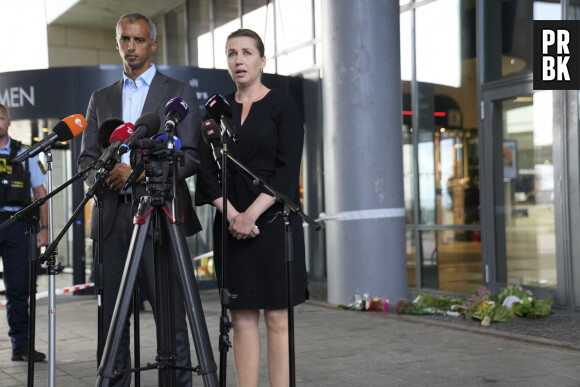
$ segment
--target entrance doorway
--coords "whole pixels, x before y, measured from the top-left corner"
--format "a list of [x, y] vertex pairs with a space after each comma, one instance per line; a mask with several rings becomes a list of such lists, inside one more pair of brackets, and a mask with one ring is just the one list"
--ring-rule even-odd
[[482, 223], [485, 243], [483, 256], [486, 280], [493, 291], [512, 284], [533, 288], [535, 294], [554, 295], [558, 286], [555, 221], [555, 204], [558, 200], [558, 191], [555, 187], [554, 158], [558, 156], [554, 152], [553, 91], [533, 91], [531, 81], [526, 78], [508, 85], [486, 88], [483, 92], [483, 118], [482, 154], [487, 156], [481, 158], [483, 199]]

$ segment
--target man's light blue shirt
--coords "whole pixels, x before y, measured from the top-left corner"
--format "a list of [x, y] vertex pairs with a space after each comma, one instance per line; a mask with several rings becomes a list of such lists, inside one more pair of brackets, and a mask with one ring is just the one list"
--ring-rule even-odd
[[[156, 73], [156, 68], [154, 64], [151, 64], [150, 68], [141, 75], [134, 81], [131, 79], [123, 72], [122, 106], [123, 114], [123, 121], [126, 123], [135, 123], [142, 114], [143, 107], [152, 81]], [[122, 155], [121, 162], [130, 165], [130, 151]], [[125, 192], [130, 192], [130, 189]]]
[[146, 71], [134, 81], [128, 77], [123, 73], [122, 107], [123, 111], [123, 121], [126, 123], [130, 122], [134, 124], [136, 121], [142, 114], [143, 107], [152, 81], [156, 72], [156, 68], [154, 64], [151, 64], [150, 68]]

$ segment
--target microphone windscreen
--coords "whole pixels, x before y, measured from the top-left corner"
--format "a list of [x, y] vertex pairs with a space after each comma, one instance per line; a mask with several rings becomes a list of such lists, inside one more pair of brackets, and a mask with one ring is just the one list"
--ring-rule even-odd
[[87, 124], [85, 118], [79, 114], [75, 114], [70, 116], [66, 117], [62, 120], [55, 126], [53, 130], [57, 135], [60, 141], [67, 141], [75, 137], [79, 134], [86, 128]]
[[143, 126], [147, 128], [147, 134], [143, 137], [151, 137], [158, 132], [161, 125], [161, 120], [158, 114], [151, 112], [152, 113], [147, 113], [138, 118], [135, 124], [135, 128], [140, 128], [138, 127]]
[[204, 121], [201, 125], [201, 130], [204, 141], [208, 146], [214, 140], [221, 141], [220, 127], [215, 120], [212, 119]]
[[179, 118], [177, 122], [181, 122], [187, 115], [189, 110], [187, 103], [183, 99], [179, 97], [175, 97], [170, 100], [167, 103], [164, 110], [164, 114], [167, 116], [169, 113], [174, 112], [178, 114]]
[[129, 122], [130, 123], [125, 123], [116, 128], [111, 135], [109, 139], [109, 143], [112, 144], [116, 141], [124, 142], [134, 131], [134, 126], [133, 124]]
[[222, 116], [224, 117], [231, 118], [232, 116], [231, 107], [227, 101], [222, 95], [218, 94], [214, 94], [206, 101], [205, 106], [206, 111], [210, 114], [213, 119], [219, 120]]
[[97, 136], [97, 142], [99, 147], [101, 151], [107, 148], [110, 144], [109, 140], [111, 136], [115, 129], [124, 124], [123, 120], [114, 118], [104, 121], [98, 129]]
[[[174, 144], [175, 148], [177, 149], [181, 149], [181, 143], [180, 139], [176, 136], [173, 136]], [[167, 140], [167, 136], [166, 134], [162, 134], [155, 137], [155, 140], [165, 141]]]

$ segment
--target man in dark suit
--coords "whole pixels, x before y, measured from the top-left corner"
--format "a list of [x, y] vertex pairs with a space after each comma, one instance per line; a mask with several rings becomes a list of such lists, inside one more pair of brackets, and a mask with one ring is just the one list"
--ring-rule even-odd
[[[98, 143], [98, 130], [105, 120], [114, 118], [133, 123], [144, 113], [157, 112], [163, 123], [165, 103], [173, 97], [181, 97], [188, 105], [190, 110], [185, 119], [177, 125], [176, 134], [181, 141], [181, 149], [184, 153], [184, 163], [179, 165], [178, 174], [179, 179], [177, 201], [185, 220], [184, 227], [186, 235], [192, 235], [202, 229], [195, 214], [185, 179], [198, 171], [197, 145], [199, 140], [201, 119], [195, 91], [192, 87], [160, 73], [151, 62], [151, 54], [156, 48], [156, 29], [151, 20], [140, 14], [127, 14], [119, 19], [116, 29], [116, 46], [123, 61], [124, 71], [122, 80], [102, 89], [95, 91], [91, 97], [86, 116], [88, 126], [83, 133], [81, 151], [78, 162], [79, 169], [83, 169], [102, 155]], [[103, 302], [104, 338], [108, 333], [131, 239], [133, 228], [132, 222], [140, 197], [146, 195], [144, 173], [130, 188], [130, 192], [121, 190], [132, 169], [126, 153], [121, 160], [107, 176], [106, 185], [101, 195], [103, 206]], [[177, 366], [191, 366], [190, 351], [185, 311], [182, 306], [179, 289], [175, 289], [177, 304], [175, 310]], [[149, 237], [144, 249], [139, 273], [141, 281], [145, 282], [149, 301], [155, 312], [153, 254], [151, 237]], [[129, 343], [129, 323], [127, 319], [115, 365], [116, 369], [131, 369]], [[177, 386], [191, 386], [192, 372], [177, 370]], [[91, 223], [91, 237], [95, 242], [98, 237], [98, 212], [93, 208]], [[131, 377], [128, 373], [112, 379], [110, 386], [129, 386]], [[85, 180], [90, 186], [95, 180], [96, 171], [92, 171]]]

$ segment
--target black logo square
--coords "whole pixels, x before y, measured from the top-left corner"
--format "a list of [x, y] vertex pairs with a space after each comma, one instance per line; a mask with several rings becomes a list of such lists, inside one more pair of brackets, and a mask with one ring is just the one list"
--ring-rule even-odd
[[533, 89], [538, 90], [580, 90], [580, 20], [567, 20], [563, 21], [553, 20], [539, 20], [533, 22]]

